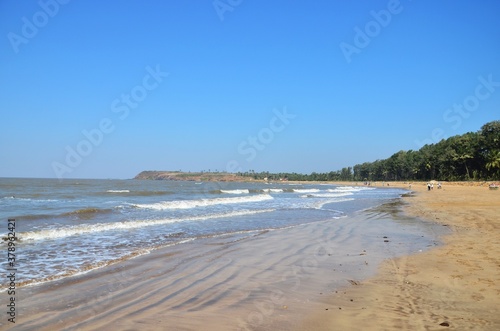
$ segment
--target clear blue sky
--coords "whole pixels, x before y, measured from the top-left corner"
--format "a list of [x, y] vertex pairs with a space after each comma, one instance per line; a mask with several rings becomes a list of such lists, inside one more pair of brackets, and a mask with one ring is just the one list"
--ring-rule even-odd
[[325, 172], [368, 161], [385, 158], [400, 150], [417, 149], [424, 143], [479, 129], [481, 125], [500, 118], [500, 1], [409, 1], [267, 1], [261, 0], [105, 1], [59, 0], [24, 1], [0, 0], [0, 177], [125, 178], [131, 178], [143, 170], [240, 170], [301, 172]]

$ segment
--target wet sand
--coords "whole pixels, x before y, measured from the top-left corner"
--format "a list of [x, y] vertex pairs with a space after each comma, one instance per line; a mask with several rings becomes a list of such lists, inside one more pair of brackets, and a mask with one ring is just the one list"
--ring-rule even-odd
[[[398, 257], [433, 248], [439, 244], [435, 238], [448, 228], [400, 214], [401, 203], [393, 202], [349, 217], [324, 221], [285, 229], [257, 232], [250, 238], [237, 235], [201, 239], [184, 244], [157, 250], [124, 262], [92, 271], [86, 274], [44, 284], [22, 288], [17, 290], [17, 314], [15, 328], [21, 330], [224, 330], [291, 330], [302, 324], [304, 330], [316, 330], [306, 325], [313, 316], [313, 324], [322, 321], [337, 330], [335, 319], [336, 311], [325, 311], [334, 314], [316, 316], [317, 312], [329, 307], [338, 309], [333, 302], [350, 296], [335, 296], [342, 289], [354, 289], [376, 273], [381, 262], [389, 258], [393, 261]], [[13, 326], [4, 317], [0, 322], [0, 330], [9, 329]], [[353, 305], [350, 312], [356, 313], [358, 307]]]
[[[418, 254], [389, 259], [382, 264], [376, 276], [353, 286], [346, 287], [337, 293], [325, 299], [315, 312], [303, 321], [295, 330], [490, 330], [500, 330], [500, 213], [500, 190], [488, 190], [487, 183], [443, 183], [443, 189], [427, 191], [425, 183], [412, 183], [412, 190], [417, 191], [417, 195], [404, 199], [410, 203], [405, 209], [408, 214], [438, 222], [444, 227], [450, 228], [452, 233], [443, 237], [445, 245]], [[399, 183], [399, 186], [408, 187], [408, 184]]]

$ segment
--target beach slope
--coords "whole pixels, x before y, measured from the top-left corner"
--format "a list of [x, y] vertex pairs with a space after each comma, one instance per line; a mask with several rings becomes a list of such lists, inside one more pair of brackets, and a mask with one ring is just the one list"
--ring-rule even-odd
[[299, 330], [475, 330], [500, 330], [500, 231], [500, 191], [489, 190], [487, 186], [444, 185], [443, 189], [427, 191], [425, 184], [413, 184], [412, 190], [416, 191], [416, 196], [405, 198], [410, 203], [405, 209], [408, 214], [440, 223], [452, 230], [450, 235], [444, 237], [444, 245], [418, 254], [387, 260], [381, 266], [377, 276], [341, 291], [324, 301], [324, 308], [313, 314], [298, 326]]

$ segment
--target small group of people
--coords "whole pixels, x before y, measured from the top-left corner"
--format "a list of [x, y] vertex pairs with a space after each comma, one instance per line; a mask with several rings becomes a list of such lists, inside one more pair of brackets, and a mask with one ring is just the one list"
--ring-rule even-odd
[[[434, 189], [434, 184], [429, 182], [430, 183], [427, 183], [428, 192], [429, 191]], [[440, 189], [442, 188], [441, 184], [439, 181], [437, 184], [437, 188]]]

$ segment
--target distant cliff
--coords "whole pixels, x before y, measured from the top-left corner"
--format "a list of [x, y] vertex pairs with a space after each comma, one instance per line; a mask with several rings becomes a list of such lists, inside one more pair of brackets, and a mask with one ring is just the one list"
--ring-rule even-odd
[[163, 180], [186, 181], [249, 181], [249, 178], [241, 176], [234, 174], [227, 173], [201, 172], [191, 172], [169, 171], [143, 171], [133, 178], [135, 179], [148, 180]]

